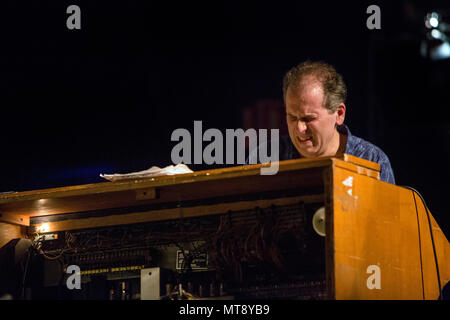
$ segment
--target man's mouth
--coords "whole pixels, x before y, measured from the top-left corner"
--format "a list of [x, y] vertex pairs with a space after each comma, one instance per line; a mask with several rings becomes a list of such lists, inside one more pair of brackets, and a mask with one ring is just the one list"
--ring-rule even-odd
[[307, 142], [312, 140], [312, 138], [310, 137], [297, 137], [299, 142], [302, 144], [307, 143]]

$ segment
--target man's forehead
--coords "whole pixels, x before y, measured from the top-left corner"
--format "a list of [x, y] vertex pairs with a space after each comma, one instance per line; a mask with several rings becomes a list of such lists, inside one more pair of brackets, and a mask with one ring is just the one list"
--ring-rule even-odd
[[295, 85], [289, 86], [286, 93], [286, 105], [297, 104], [305, 104], [303, 103], [311, 104], [322, 103], [324, 96], [322, 85], [317, 80], [303, 79]]
[[298, 95], [302, 96], [306, 94], [323, 94], [323, 88], [321, 83], [316, 77], [312, 76], [306, 76], [293, 83], [289, 86], [287, 90], [287, 94], [294, 95]]

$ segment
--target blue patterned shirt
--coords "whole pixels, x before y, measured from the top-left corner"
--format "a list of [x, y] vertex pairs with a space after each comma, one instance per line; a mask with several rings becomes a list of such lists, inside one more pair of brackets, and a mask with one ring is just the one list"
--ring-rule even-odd
[[[378, 163], [380, 166], [380, 180], [393, 184], [395, 184], [395, 180], [392, 168], [388, 157], [380, 148], [369, 142], [353, 135], [345, 124], [337, 127], [338, 132], [347, 136], [347, 143], [345, 153], [354, 156]], [[289, 136], [280, 137], [279, 146], [279, 161], [301, 158], [302, 157], [292, 143]], [[247, 163], [257, 163], [258, 150], [257, 149], [250, 153]], [[267, 150], [271, 150], [269, 146]]]

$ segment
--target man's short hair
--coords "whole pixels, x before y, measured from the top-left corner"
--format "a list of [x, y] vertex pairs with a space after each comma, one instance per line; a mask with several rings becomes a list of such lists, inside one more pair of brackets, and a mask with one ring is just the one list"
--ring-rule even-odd
[[286, 94], [289, 87], [298, 87], [302, 79], [308, 76], [312, 76], [317, 81], [321, 83], [324, 93], [324, 107], [328, 109], [330, 113], [334, 112], [340, 104], [345, 102], [347, 95], [347, 89], [342, 77], [335, 69], [333, 66], [321, 61], [305, 61], [289, 70], [285, 75], [283, 81], [283, 94], [284, 102], [286, 99]]

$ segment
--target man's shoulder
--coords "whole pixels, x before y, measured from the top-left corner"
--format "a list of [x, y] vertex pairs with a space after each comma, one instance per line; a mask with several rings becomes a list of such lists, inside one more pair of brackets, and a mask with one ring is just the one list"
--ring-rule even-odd
[[379, 162], [383, 160], [388, 160], [387, 156], [381, 148], [374, 144], [362, 138], [352, 135], [348, 137], [346, 153], [351, 155], [366, 159], [367, 160], [375, 162]]
[[394, 184], [395, 184], [395, 179], [389, 158], [381, 148], [370, 142], [356, 136], [349, 135], [347, 143], [346, 153], [354, 156], [378, 163], [380, 166], [380, 176], [381, 180]]

